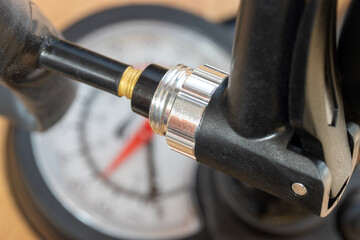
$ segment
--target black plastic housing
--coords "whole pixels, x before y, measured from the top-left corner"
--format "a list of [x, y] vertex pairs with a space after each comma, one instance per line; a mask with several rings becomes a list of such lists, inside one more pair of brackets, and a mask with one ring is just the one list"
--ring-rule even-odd
[[339, 41], [338, 50], [338, 54], [342, 80], [342, 90], [345, 110], [346, 118], [350, 121], [360, 124], [360, 109], [359, 105], [360, 99], [360, 70], [359, 66], [360, 58], [360, 19], [360, 1], [353, 0], [345, 18]]
[[232, 127], [243, 136], [247, 138], [259, 138], [273, 133], [279, 128], [283, 127], [288, 121], [288, 80], [290, 75], [290, 71], [292, 52], [296, 38], [297, 30], [301, 15], [305, 4], [303, 0], [296, 1], [290, 0], [243, 0], [238, 12], [236, 30], [233, 48], [231, 69], [230, 73], [228, 91], [228, 118]]
[[[195, 157], [200, 162], [282, 199], [292, 202], [324, 217], [329, 213], [348, 183], [353, 167], [353, 159], [357, 157], [357, 150], [352, 148], [342, 106], [341, 95], [338, 85], [338, 73], [335, 48], [335, 22], [336, 0], [318, 0], [302, 1], [278, 1], [244, 0], [241, 11], [238, 32], [234, 43], [233, 70], [228, 81], [224, 81], [214, 94], [203, 116], [201, 124], [195, 136]], [[268, 33], [276, 29], [288, 42], [283, 47], [274, 42], [273, 50], [267, 41], [271, 34], [257, 33], [260, 28]], [[302, 183], [307, 190], [304, 196], [297, 195], [292, 189], [293, 183]], [[279, 21], [260, 21], [266, 19], [265, 5], [274, 17], [282, 16]], [[291, 11], [299, 21], [290, 20], [285, 17]], [[266, 3], [273, 3], [278, 9], [274, 10]], [[280, 15], [279, 9], [283, 9], [285, 15]], [[243, 34], [254, 37], [254, 41]], [[255, 23], [260, 20], [258, 29]], [[244, 36], [245, 40], [240, 40], [240, 36]], [[289, 34], [289, 40], [284, 36]], [[242, 20], [241, 14], [245, 15]]]
[[[288, 145], [294, 132], [290, 129], [280, 132], [271, 138], [259, 140], [250, 140], [243, 137], [233, 130], [226, 117], [225, 107], [227, 104], [226, 92], [227, 82], [226, 80], [217, 90], [210, 101], [200, 127], [196, 135], [195, 154], [197, 160], [204, 164], [249, 184], [273, 195], [304, 207], [315, 213], [320, 214], [324, 192], [322, 178], [317, 166], [321, 161], [304, 156], [288, 149]], [[300, 182], [308, 188], [308, 195], [305, 197], [298, 197], [291, 190], [291, 185], [295, 182]]]
[[152, 64], [144, 69], [138, 80], [136, 84], [132, 95], [131, 104], [132, 110], [136, 113], [141, 115], [147, 118], [149, 117], [149, 111], [152, 99], [155, 92], [160, 82], [168, 70], [168, 69], [155, 64]]

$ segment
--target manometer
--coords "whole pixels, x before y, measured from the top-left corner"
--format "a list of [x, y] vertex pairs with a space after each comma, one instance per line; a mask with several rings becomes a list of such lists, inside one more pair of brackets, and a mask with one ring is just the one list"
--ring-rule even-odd
[[[29, 133], [12, 126], [8, 141], [8, 172], [14, 195], [26, 218], [43, 239], [184, 239], [193, 240], [282, 239], [306, 240], [313, 239], [359, 239], [359, 169], [355, 169], [358, 153], [360, 127], [355, 123], [346, 122], [341, 108], [340, 91], [336, 84], [335, 45], [325, 39], [335, 39], [333, 21], [327, 21], [336, 11], [336, 1], [311, 1], [305, 6], [295, 6], [284, 1], [272, 2], [270, 7], [256, 7], [261, 1], [250, 1], [242, 5], [235, 38], [231, 75], [228, 74], [231, 33], [226, 28], [211, 24], [190, 14], [167, 8], [151, 6], [130, 6], [106, 11], [83, 20], [68, 29], [64, 34], [70, 41], [63, 40], [54, 34], [40, 35], [35, 34], [37, 27], [48, 26], [32, 7], [31, 27], [34, 38], [21, 39], [26, 51], [18, 56], [21, 71], [16, 68], [4, 68], [7, 75], [14, 77], [24, 85], [7, 77], [5, 83], [14, 88], [32, 113], [26, 120], [28, 129], [46, 130], [61, 114], [75, 95], [75, 101], [61, 120], [43, 133]], [[65, 89], [67, 81], [58, 77], [37, 78], [42, 71], [33, 72], [35, 90], [28, 91], [29, 84], [18, 75], [39, 67], [62, 74], [93, 86], [77, 85], [77, 96], [71, 84]], [[37, 45], [37, 55], [27, 64], [22, 56], [33, 53], [32, 48], [28, 49], [26, 43]], [[131, 100], [131, 109], [146, 118], [137, 117], [129, 110], [130, 101], [114, 97], [125, 96]], [[295, 35], [304, 37], [304, 41], [294, 41]], [[166, 137], [166, 142], [157, 136], [153, 132]], [[168, 146], [184, 155], [169, 151]], [[339, 201], [346, 184], [347, 190]], [[35, 112], [42, 107], [46, 112]], [[21, 28], [26, 34], [29, 28]], [[198, 166], [196, 160], [204, 164]]]
[[[71, 107], [66, 114], [59, 122], [44, 133], [31, 133], [12, 127], [9, 136], [9, 174], [13, 191], [19, 206], [30, 223], [39, 234], [46, 239], [206, 239], [203, 216], [194, 192], [197, 163], [191, 159], [169, 150], [164, 138], [153, 134], [148, 122], [130, 111], [129, 101], [79, 83], [77, 95]], [[206, 63], [228, 71], [230, 64], [231, 33], [224, 29], [185, 12], [164, 7], [152, 6], [128, 6], [109, 10], [91, 16], [75, 24], [63, 33], [66, 38], [88, 48], [117, 60], [129, 63], [141, 70], [151, 63], [169, 67], [183, 61], [194, 67]]]

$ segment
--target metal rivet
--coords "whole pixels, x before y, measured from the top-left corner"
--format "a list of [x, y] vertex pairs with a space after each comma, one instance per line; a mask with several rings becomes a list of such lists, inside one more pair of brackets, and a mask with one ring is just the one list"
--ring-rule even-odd
[[293, 183], [292, 186], [292, 190], [296, 195], [301, 196], [305, 196], [307, 194], [307, 190], [305, 186], [303, 184], [299, 183]]

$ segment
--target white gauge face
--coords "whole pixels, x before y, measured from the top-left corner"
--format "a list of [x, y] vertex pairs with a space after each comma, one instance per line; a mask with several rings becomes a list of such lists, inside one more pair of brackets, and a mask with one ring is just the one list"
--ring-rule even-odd
[[[190, 236], [198, 232], [203, 224], [193, 191], [196, 163], [192, 160], [169, 150], [164, 137], [149, 135], [146, 119], [132, 113], [128, 100], [79, 84], [78, 94], [72, 106], [60, 122], [44, 133], [32, 133], [31, 138], [35, 158], [41, 173], [51, 191], [65, 208], [82, 222], [102, 233], [121, 239], [177, 239]], [[206, 63], [225, 70], [229, 70], [230, 62], [228, 53], [212, 41], [189, 29], [174, 24], [157, 21], [142, 21], [138, 20], [114, 24], [95, 31], [83, 37], [78, 43], [86, 47], [123, 62], [142, 68], [152, 63], [168, 67], [181, 63], [194, 67]], [[123, 155], [127, 148], [137, 142], [135, 149], [131, 154]]]

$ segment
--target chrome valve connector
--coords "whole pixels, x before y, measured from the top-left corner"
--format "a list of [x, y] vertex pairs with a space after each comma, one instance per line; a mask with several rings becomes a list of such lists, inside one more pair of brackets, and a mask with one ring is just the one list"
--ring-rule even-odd
[[159, 84], [154, 94], [151, 104], [149, 114], [150, 125], [155, 132], [166, 137], [169, 147], [173, 150], [195, 159], [195, 136], [206, 108], [214, 92], [224, 80], [228, 77], [227, 73], [207, 65], [197, 67], [195, 70], [184, 65], [177, 65], [169, 70], [165, 75]]

